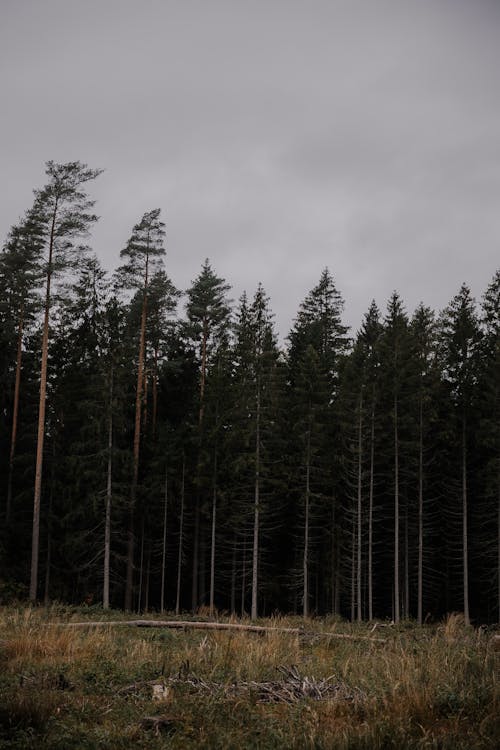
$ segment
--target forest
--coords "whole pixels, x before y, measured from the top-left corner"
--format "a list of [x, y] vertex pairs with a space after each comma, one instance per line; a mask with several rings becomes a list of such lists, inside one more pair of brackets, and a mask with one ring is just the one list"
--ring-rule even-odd
[[464, 283], [443, 311], [433, 311], [423, 303], [411, 314], [396, 291], [382, 310], [371, 300], [358, 332], [343, 324], [343, 298], [329, 269], [318, 270], [318, 281], [301, 303], [284, 345], [279, 344], [270, 301], [262, 285], [234, 302], [229, 284], [206, 259], [188, 290], [178, 290], [168, 274], [166, 231], [159, 208], [132, 218], [129, 237], [114, 274], [107, 274], [88, 243], [96, 217], [90, 188], [100, 172], [79, 162], [47, 163], [46, 184], [34, 192], [33, 203], [5, 237], [0, 261], [0, 600], [62, 601], [135, 611], [230, 613], [258, 618], [276, 613], [310, 615], [336, 614], [354, 621], [413, 618], [420, 624], [458, 610], [473, 624], [498, 621], [500, 596], [500, 270], [492, 269], [492, 280], [478, 302]]

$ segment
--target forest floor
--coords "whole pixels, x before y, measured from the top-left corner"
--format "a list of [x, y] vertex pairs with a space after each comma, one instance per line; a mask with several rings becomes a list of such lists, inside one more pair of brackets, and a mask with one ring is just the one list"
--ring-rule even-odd
[[[265, 619], [257, 624], [279, 628], [304, 627], [305, 633], [153, 629], [127, 626], [71, 627], [72, 622], [125, 619], [124, 614], [91, 607], [85, 610], [53, 605], [50, 609], [13, 606], [0, 608], [0, 748], [47, 750], [201, 748], [361, 749], [404, 748], [476, 749], [497, 748], [499, 735], [498, 679], [500, 653], [493, 648], [493, 633], [464, 626], [461, 616], [453, 615], [440, 625], [418, 628], [408, 621], [398, 626], [352, 625], [334, 618], [313, 619], [306, 622], [297, 618]], [[328, 633], [356, 636], [348, 639], [328, 637]]]

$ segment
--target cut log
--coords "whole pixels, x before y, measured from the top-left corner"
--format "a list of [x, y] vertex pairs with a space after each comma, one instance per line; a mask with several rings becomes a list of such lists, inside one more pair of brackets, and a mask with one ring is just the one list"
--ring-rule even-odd
[[239, 623], [232, 623], [197, 621], [165, 620], [124, 620], [120, 621], [93, 621], [70, 623], [54, 623], [57, 625], [71, 627], [101, 627], [124, 626], [146, 628], [166, 628], [186, 630], [191, 629], [237, 631], [250, 632], [258, 634], [277, 633], [296, 635], [303, 637], [317, 638], [315, 637], [352, 640], [361, 640], [382, 643], [386, 643], [385, 639], [370, 636], [318, 631], [307, 631], [301, 627], [292, 628], [288, 627], [261, 626]]

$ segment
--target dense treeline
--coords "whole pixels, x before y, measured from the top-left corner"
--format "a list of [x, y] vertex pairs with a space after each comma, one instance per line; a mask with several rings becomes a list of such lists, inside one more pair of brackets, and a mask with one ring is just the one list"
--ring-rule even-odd
[[85, 188], [99, 173], [77, 162], [64, 165], [47, 163], [47, 186], [35, 192], [34, 204], [9, 233], [0, 256], [0, 511], [2, 515], [0, 595], [92, 602], [140, 610], [222, 609], [255, 617], [273, 612], [336, 613], [355, 619], [416, 617], [419, 621], [456, 609], [475, 621], [496, 620], [499, 614], [500, 451], [499, 384], [500, 271], [496, 273], [478, 305], [465, 284], [439, 316], [422, 304], [410, 315], [396, 292], [383, 312], [372, 302], [357, 333], [351, 337], [342, 321], [343, 299], [327, 269], [300, 306], [285, 348], [278, 346], [269, 300], [262, 286], [233, 303], [229, 286], [206, 261], [190, 287], [181, 295], [164, 270], [165, 230], [158, 208], [146, 213], [132, 229], [117, 271], [109, 277], [83, 242], [96, 218]]

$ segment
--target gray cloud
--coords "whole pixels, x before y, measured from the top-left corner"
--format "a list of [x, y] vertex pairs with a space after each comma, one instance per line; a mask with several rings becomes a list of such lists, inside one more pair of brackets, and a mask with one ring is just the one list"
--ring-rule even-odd
[[286, 333], [299, 303], [328, 264], [346, 300], [346, 319], [356, 328], [373, 296], [381, 306], [396, 287], [411, 309], [422, 299], [434, 307], [443, 307], [465, 279], [479, 296], [499, 264], [500, 133], [500, 4], [494, 0], [335, 0], [252, 2], [184, 0], [89, 0], [84, 5], [76, 0], [4, 0], [0, 13], [0, 89], [4, 114], [0, 147], [4, 193], [0, 206], [0, 231], [4, 235], [31, 201], [31, 189], [44, 183], [43, 162], [76, 159], [107, 168], [93, 189], [101, 219], [93, 238], [94, 247], [107, 266], [113, 269], [131, 228], [145, 210], [161, 205], [167, 225], [168, 270], [176, 284], [186, 288], [207, 256], [234, 287], [233, 297], [263, 281], [282, 332]]

